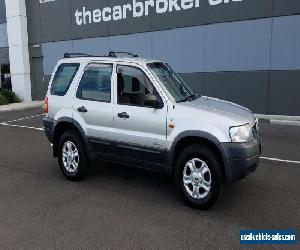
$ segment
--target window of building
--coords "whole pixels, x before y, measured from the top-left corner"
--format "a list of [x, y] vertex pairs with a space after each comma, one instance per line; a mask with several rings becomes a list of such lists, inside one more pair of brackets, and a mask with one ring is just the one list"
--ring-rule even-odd
[[0, 90], [3, 89], [11, 90], [12, 89], [11, 82], [10, 65], [8, 64], [0, 64]]
[[111, 85], [112, 69], [112, 65], [104, 64], [90, 64], [86, 70], [81, 80], [78, 90], [77, 94], [77, 98], [96, 101], [105, 102], [111, 102]]
[[58, 68], [56, 72], [52, 83], [51, 92], [52, 95], [57, 95], [62, 96], [66, 94], [77, 72], [79, 68], [80, 64], [61, 64]]
[[148, 78], [143, 71], [135, 67], [125, 66], [118, 66], [117, 70], [118, 90], [118, 104], [128, 105], [141, 106], [145, 106], [144, 103], [145, 96], [149, 94], [153, 94], [160, 98], [156, 90]]

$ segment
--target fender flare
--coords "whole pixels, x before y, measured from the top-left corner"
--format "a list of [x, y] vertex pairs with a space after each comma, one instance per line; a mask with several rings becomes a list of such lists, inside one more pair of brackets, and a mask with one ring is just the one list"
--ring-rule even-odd
[[[56, 122], [54, 127], [53, 130], [53, 138], [55, 138], [56, 129], [58, 125], [64, 122], [71, 124], [73, 128], [75, 128], [79, 133], [84, 143], [85, 148], [88, 156], [89, 157], [88, 151], [89, 153], [89, 148], [87, 138], [83, 129], [79, 123], [72, 118], [68, 117], [60, 117]], [[58, 145], [55, 145], [59, 143], [53, 143], [53, 153], [56, 158], [57, 156]]]
[[197, 137], [200, 139], [204, 139], [210, 142], [218, 149], [220, 154], [222, 158], [222, 162], [224, 166], [225, 174], [225, 180], [229, 179], [231, 174], [230, 175], [230, 170], [229, 163], [230, 165], [229, 157], [224, 147], [223, 147], [221, 142], [213, 135], [209, 133], [202, 131], [192, 130], [188, 130], [190, 131], [185, 131], [178, 134], [175, 138], [170, 148], [168, 156], [168, 163], [170, 166], [174, 166], [175, 153], [175, 149], [178, 143], [183, 139], [187, 137]]

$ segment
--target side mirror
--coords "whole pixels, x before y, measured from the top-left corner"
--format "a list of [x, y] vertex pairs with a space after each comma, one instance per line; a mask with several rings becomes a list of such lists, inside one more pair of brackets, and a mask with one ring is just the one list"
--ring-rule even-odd
[[144, 99], [144, 105], [147, 106], [151, 107], [156, 108], [156, 109], [160, 107], [159, 101], [156, 95], [151, 94], [147, 94]]

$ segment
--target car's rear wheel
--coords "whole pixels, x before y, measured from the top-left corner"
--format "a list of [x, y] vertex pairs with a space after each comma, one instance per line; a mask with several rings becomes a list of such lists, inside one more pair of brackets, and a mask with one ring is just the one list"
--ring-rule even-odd
[[199, 209], [207, 209], [215, 203], [221, 194], [223, 184], [223, 180], [221, 166], [215, 153], [207, 146], [195, 144], [187, 147], [181, 152], [178, 158], [175, 171], [175, 179], [177, 188], [180, 195], [183, 199], [186, 202], [190, 205]]
[[86, 175], [88, 171], [88, 167], [89, 165], [88, 160], [84, 146], [82, 140], [76, 131], [68, 131], [63, 134], [60, 140], [58, 149], [59, 149], [58, 161], [61, 170], [64, 176], [68, 179], [73, 181], [77, 181], [83, 179]]

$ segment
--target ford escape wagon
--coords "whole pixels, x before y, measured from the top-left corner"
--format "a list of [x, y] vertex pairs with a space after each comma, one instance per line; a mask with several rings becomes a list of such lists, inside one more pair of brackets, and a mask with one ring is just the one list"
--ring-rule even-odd
[[179, 195], [190, 205], [200, 209], [206, 209], [213, 205], [220, 195], [224, 184], [240, 180], [257, 169], [261, 148], [261, 143], [257, 121], [248, 109], [226, 101], [199, 95], [192, 90], [176, 72], [166, 63], [155, 60], [142, 59], [132, 54], [121, 52], [110, 52], [108, 56], [98, 57], [82, 54], [65, 54], [64, 58], [57, 63], [51, 78], [45, 102], [45, 117], [43, 121], [46, 134], [53, 147], [53, 155], [58, 158], [60, 169], [66, 178], [73, 181], [81, 180], [88, 173], [90, 162], [97, 158], [111, 162], [165, 172], [173, 176]]

